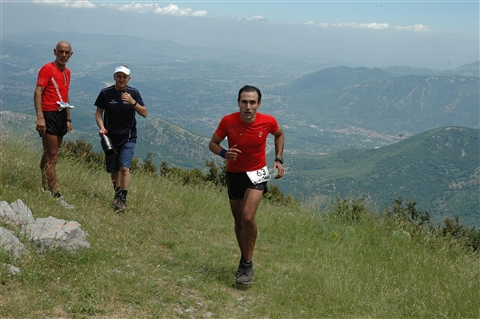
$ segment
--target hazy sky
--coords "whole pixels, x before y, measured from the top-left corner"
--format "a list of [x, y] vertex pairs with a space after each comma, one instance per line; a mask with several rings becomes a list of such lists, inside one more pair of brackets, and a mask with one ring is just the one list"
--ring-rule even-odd
[[80, 32], [138, 36], [146, 39], [171, 40], [180, 44], [321, 57], [327, 59], [339, 59], [354, 65], [373, 67], [396, 65], [433, 68], [439, 70], [451, 69], [479, 60], [479, 1], [267, 1], [137, 1], [39, 0], [29, 1], [1, 0], [1, 36], [39, 31]]

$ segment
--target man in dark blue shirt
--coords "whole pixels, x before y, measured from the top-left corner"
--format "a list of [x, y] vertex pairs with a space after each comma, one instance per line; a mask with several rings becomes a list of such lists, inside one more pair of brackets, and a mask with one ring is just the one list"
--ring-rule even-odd
[[102, 89], [95, 102], [95, 106], [97, 106], [96, 117], [96, 121], [99, 128], [99, 135], [107, 134], [111, 141], [114, 151], [105, 155], [107, 172], [111, 173], [111, 177], [115, 193], [113, 203], [116, 211], [124, 214], [126, 207], [126, 200], [131, 177], [130, 172], [130, 168], [134, 153], [137, 136], [136, 122], [135, 115], [137, 113], [145, 118], [148, 113], [141, 96], [138, 90], [127, 85], [130, 79], [130, 69], [125, 66], [117, 66], [113, 76], [115, 84], [109, 87]]

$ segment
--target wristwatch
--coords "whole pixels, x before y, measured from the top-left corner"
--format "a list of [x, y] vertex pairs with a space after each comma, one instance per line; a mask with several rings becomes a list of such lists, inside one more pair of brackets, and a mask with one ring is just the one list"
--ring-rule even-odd
[[274, 162], [275, 161], [276, 162], [280, 162], [283, 166], [283, 161], [284, 163], [283, 158], [275, 158]]

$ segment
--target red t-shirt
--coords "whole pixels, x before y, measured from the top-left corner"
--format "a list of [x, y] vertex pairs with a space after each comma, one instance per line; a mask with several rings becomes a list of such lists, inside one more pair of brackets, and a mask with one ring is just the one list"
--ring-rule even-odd
[[236, 112], [223, 117], [215, 133], [222, 139], [227, 138], [229, 147], [236, 146], [241, 152], [234, 161], [228, 161], [227, 168], [228, 172], [244, 172], [256, 170], [266, 166], [266, 141], [269, 133], [273, 134], [278, 130], [279, 126], [275, 118], [269, 115], [257, 113], [256, 118], [254, 123], [246, 123], [241, 120], [240, 112]]
[[45, 88], [42, 95], [42, 111], [58, 111], [59, 104], [56, 103], [59, 101], [68, 102], [68, 96], [70, 80], [70, 70], [66, 68], [63, 70], [57, 68], [53, 61], [44, 65], [38, 72], [37, 85]]

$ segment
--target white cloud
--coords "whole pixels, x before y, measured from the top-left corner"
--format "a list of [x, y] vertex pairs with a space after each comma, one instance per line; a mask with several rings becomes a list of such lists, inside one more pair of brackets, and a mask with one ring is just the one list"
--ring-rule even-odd
[[[127, 12], [144, 13], [152, 13], [162, 15], [179, 16], [208, 17], [208, 11], [204, 10], [194, 11], [190, 8], [180, 8], [178, 5], [172, 4], [162, 7], [157, 3], [139, 2], [134, 2], [121, 4], [121, 2], [101, 2], [85, 0], [33, 0], [34, 3], [40, 4], [57, 5], [70, 8], [84, 8], [107, 7], [112, 9]], [[335, 23], [331, 24], [327, 23], [320, 23], [316, 24], [312, 21], [306, 21], [304, 25], [312, 26], [316, 25], [323, 28], [363, 29], [376, 30], [393, 30], [397, 31], [424, 32], [430, 32], [434, 31], [431, 27], [420, 24], [409, 26], [392, 26], [387, 23]], [[258, 15], [247, 18], [238, 19], [248, 21], [268, 21], [265, 17]]]
[[[387, 23], [378, 23], [374, 22], [372, 23], [337, 23], [333, 24], [323, 23], [319, 23], [318, 26], [325, 28], [347, 28], [360, 29], [381, 30], [385, 30], [389, 29], [399, 31], [427, 32], [435, 31], [431, 27], [420, 24], [415, 25], [411, 26], [391, 26]], [[309, 21], [304, 24], [312, 25], [313, 22]]]
[[432, 28], [421, 24], [416, 24], [418, 25], [410, 26], [395, 26], [394, 29], [400, 31], [406, 31], [423, 32], [430, 32], [434, 30]]
[[251, 21], [266, 21], [267, 19], [262, 16], [252, 16], [254, 17], [247, 18], [244, 20]]
[[64, 7], [75, 8], [94, 8], [95, 6], [96, 5], [91, 2], [86, 0], [33, 0], [34, 3], [42, 4], [55, 5], [59, 5]]
[[334, 24], [331, 26], [336, 27], [346, 28], [365, 29], [371, 29], [375, 30], [388, 29], [390, 28], [389, 24], [385, 23], [378, 23], [372, 22], [374, 23], [340, 23]]
[[372, 22], [374, 23], [369, 23], [359, 24], [356, 26], [357, 28], [374, 29], [389, 29], [390, 27], [388, 23], [380, 23]]
[[154, 12], [158, 14], [170, 15], [181, 16], [206, 16], [208, 12], [204, 10], [200, 11], [196, 11], [194, 12], [189, 8], [185, 9], [181, 9], [176, 5], [170, 4], [166, 7], [162, 8], [155, 4], [156, 7]]
[[148, 3], [129, 3], [131, 4], [126, 4], [119, 6], [115, 4], [110, 4], [109, 6], [114, 9], [121, 11], [130, 12], [142, 13], [146, 13], [154, 11], [158, 6], [159, 5]]
[[64, 7], [77, 8], [95, 8], [96, 6], [105, 7], [121, 11], [127, 11], [139, 13], [152, 13], [165, 15], [182, 16], [188, 16], [203, 17], [208, 15], [207, 10], [194, 11], [189, 8], [182, 9], [176, 5], [172, 4], [162, 8], [156, 3], [133, 2], [121, 5], [114, 3], [100, 3], [96, 4], [87, 0], [33, 0], [33, 3], [53, 5], [59, 5]]

